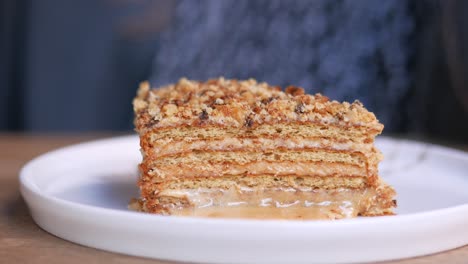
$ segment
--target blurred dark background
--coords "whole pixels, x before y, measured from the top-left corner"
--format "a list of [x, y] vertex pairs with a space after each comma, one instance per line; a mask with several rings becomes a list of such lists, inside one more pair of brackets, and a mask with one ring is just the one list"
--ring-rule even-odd
[[0, 1], [0, 131], [63, 132], [106, 131], [128, 131], [132, 129], [132, 111], [131, 102], [139, 82], [148, 79], [156, 86], [174, 82], [183, 76], [201, 80], [221, 76], [243, 79], [251, 77], [277, 85], [293, 84], [302, 86], [310, 93], [320, 92], [333, 99], [352, 101], [359, 98], [385, 125], [385, 134], [414, 135], [468, 143], [468, 1], [435, 0], [407, 1], [382, 1], [366, 0], [330, 1], [326, 0], [306, 1], [257, 0], [155, 1], [116, 0], [77, 1], [41, 0]]

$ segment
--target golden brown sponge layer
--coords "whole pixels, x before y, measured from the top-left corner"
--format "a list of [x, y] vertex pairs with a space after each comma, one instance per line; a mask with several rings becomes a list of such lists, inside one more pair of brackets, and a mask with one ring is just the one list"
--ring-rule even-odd
[[189, 138], [208, 139], [213, 138], [236, 137], [242, 138], [245, 137], [264, 137], [268, 136], [273, 137], [304, 137], [302, 138], [316, 137], [335, 138], [343, 140], [349, 140], [355, 142], [372, 142], [375, 131], [369, 131], [368, 128], [356, 126], [344, 127], [312, 123], [283, 122], [276, 124], [265, 124], [259, 125], [253, 128], [240, 128], [234, 127], [228, 128], [221, 126], [212, 126], [196, 127], [182, 126], [182, 127], [158, 129], [150, 133], [150, 142], [163, 138], [169, 137], [173, 139]]

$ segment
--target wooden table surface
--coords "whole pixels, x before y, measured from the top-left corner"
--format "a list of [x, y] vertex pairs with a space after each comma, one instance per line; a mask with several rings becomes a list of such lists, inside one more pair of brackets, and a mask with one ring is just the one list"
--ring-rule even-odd
[[[34, 135], [0, 134], [0, 263], [77, 263], [81, 264], [106, 263], [172, 263], [167, 261], [145, 259], [107, 252], [78, 245], [61, 239], [45, 232], [34, 223], [29, 213], [26, 205], [19, 192], [18, 173], [21, 167], [32, 158], [47, 151], [66, 145], [98, 138], [108, 137], [110, 135], [47, 135]], [[468, 263], [468, 246], [433, 255], [385, 263], [414, 263], [418, 264], [435, 263]], [[468, 150], [467, 146], [460, 147]]]

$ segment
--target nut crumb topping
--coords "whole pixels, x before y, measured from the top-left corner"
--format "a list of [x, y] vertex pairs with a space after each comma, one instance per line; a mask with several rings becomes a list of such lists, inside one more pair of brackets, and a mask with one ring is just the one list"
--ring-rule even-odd
[[331, 101], [327, 97], [320, 94], [310, 95], [305, 93], [303, 88], [288, 85], [284, 93], [279, 86], [269, 86], [268, 84], [251, 79], [243, 81], [226, 79], [222, 78], [212, 79], [205, 82], [194, 81], [182, 78], [175, 84], [165, 86], [158, 89], [151, 89], [148, 82], [141, 83], [133, 103], [136, 118], [135, 123], [138, 132], [143, 133], [149, 129], [172, 127], [183, 125], [200, 126], [211, 125], [241, 127], [251, 127], [265, 123], [304, 122], [317, 122], [325, 124], [356, 126], [366, 127], [378, 133], [382, 131], [383, 125], [379, 123], [374, 114], [366, 110], [362, 103], [356, 100], [352, 103]]

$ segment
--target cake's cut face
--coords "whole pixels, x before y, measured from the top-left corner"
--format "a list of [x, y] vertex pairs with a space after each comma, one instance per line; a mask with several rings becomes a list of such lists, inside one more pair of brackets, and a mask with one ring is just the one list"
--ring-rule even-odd
[[252, 80], [242, 81], [220, 79], [203, 82], [181, 79], [178, 83], [157, 89], [150, 89], [148, 82], [142, 84], [134, 101], [135, 123], [139, 135], [143, 160], [139, 167], [141, 173], [139, 183], [141, 194], [139, 202], [141, 210], [159, 214], [196, 216], [301, 219], [332, 219], [393, 214], [392, 209], [396, 206], [394, 190], [378, 177], [378, 164], [383, 157], [374, 146], [374, 138], [384, 129], [372, 112], [367, 111], [361, 103], [339, 103], [319, 94], [307, 96], [301, 88], [289, 86], [285, 90]]

